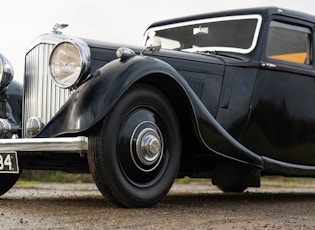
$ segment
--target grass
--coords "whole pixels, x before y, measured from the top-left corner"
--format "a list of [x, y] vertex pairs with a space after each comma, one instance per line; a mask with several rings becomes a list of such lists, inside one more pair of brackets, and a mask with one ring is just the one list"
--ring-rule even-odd
[[[261, 186], [264, 187], [271, 187], [282, 188], [280, 187], [287, 188], [314, 188], [315, 190], [315, 178], [300, 178], [276, 176], [264, 176], [266, 177], [261, 177]], [[210, 183], [211, 185], [211, 179], [205, 178], [195, 178], [186, 177], [182, 178], [176, 179], [175, 183], [178, 184], [189, 184], [193, 183], [198, 184], [205, 184]]]
[[17, 183], [30, 184], [43, 183], [79, 183], [81, 180], [81, 174], [76, 174], [68, 173], [60, 171], [40, 171], [42, 170], [37, 171], [29, 170], [31, 171], [25, 170], [27, 171], [23, 171], [23, 172]]
[[272, 176], [261, 177], [261, 182], [262, 186], [271, 187], [277, 187], [296, 188], [315, 188], [315, 178], [308, 178], [292, 177]]
[[[21, 185], [21, 184], [29, 186], [35, 185], [41, 183], [81, 183], [81, 174], [75, 174], [67, 173], [60, 171], [24, 171], [21, 176], [17, 183]], [[261, 187], [292, 188], [315, 188], [315, 178], [297, 178], [277, 176], [266, 176], [261, 178]], [[175, 182], [177, 184], [192, 184], [190, 183], [199, 184], [211, 184], [211, 179], [207, 178], [192, 178], [185, 176], [187, 177], [176, 179]]]
[[187, 176], [185, 176], [185, 177], [177, 179], [175, 181], [176, 184], [188, 184], [193, 183], [202, 184], [206, 184], [211, 182], [211, 179], [207, 178], [191, 178]]

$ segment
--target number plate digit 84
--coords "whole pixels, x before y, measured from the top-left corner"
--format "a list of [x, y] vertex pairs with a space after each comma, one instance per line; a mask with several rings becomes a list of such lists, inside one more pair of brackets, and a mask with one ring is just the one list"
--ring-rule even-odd
[[12, 153], [0, 153], [0, 173], [19, 173], [18, 160], [16, 151]]

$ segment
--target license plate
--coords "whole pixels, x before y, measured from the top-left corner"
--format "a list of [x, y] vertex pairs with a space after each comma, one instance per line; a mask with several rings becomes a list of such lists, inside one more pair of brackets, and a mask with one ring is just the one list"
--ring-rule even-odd
[[18, 160], [16, 151], [11, 153], [0, 153], [0, 173], [19, 173]]

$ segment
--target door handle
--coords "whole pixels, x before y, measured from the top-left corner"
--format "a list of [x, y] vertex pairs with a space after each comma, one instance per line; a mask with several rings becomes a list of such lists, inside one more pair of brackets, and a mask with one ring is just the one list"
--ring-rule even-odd
[[262, 64], [261, 62], [261, 66], [264, 68], [276, 68], [277, 66], [276, 65], [271, 63], [267, 63], [263, 62]]

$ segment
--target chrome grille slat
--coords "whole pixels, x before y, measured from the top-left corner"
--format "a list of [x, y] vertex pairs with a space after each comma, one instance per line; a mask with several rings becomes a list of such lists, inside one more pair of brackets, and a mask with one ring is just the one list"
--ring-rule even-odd
[[50, 77], [48, 68], [49, 62], [49, 56], [55, 44], [57, 44], [60, 40], [59, 38], [54, 42], [44, 43], [40, 43], [33, 47], [27, 54], [25, 58], [24, 94], [23, 119], [23, 137], [27, 137], [25, 130], [26, 123], [30, 117], [40, 117], [47, 124], [51, 119], [58, 111], [69, 97], [70, 91], [57, 87]]

